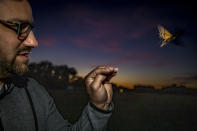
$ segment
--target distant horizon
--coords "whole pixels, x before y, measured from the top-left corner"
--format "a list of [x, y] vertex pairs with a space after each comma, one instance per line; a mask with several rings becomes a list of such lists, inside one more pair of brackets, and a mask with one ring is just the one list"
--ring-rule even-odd
[[[113, 80], [113, 78], [111, 82], [115, 84], [119, 87], [123, 87], [129, 89], [134, 89], [135, 86], [141, 86], [148, 87], [152, 86], [155, 90], [164, 88], [174, 85], [176, 85], [176, 87], [183, 86], [186, 88], [188, 88], [197, 89], [197, 85], [196, 87], [189, 87], [185, 85], [181, 84], [174, 83], [168, 84], [158, 87], [153, 84], [143, 84], [143, 82], [139, 83], [134, 83], [131, 85], [126, 85], [123, 83], [119, 83], [116, 81]], [[54, 65], [52, 66], [59, 66], [66, 65], [67, 67], [76, 69], [77, 73], [77, 76], [84, 78], [85, 77], [84, 75], [80, 75], [78, 72], [78, 69], [77, 68], [73, 66], [69, 66], [68, 64], [55, 64], [52, 62], [48, 60], [43, 60], [39, 62], [30, 62], [29, 65], [33, 63], [40, 64], [38, 63], [45, 61], [50, 62]]]

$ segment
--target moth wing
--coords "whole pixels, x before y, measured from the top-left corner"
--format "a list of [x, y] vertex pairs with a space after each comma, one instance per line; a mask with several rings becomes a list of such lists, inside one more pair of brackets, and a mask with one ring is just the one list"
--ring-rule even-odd
[[166, 45], [167, 43], [167, 41], [165, 40], [163, 41], [162, 42], [162, 43], [160, 47], [162, 47]]
[[160, 25], [158, 25], [159, 34], [162, 39], [166, 40], [172, 37], [172, 34], [166, 29], [162, 26]]

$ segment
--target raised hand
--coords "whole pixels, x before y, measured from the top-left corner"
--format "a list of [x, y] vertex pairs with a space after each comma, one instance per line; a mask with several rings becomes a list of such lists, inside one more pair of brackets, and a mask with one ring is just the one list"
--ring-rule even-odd
[[95, 105], [97, 107], [104, 110], [108, 110], [109, 104], [111, 103], [113, 94], [112, 86], [110, 82], [111, 78], [115, 76], [117, 74], [118, 70], [118, 68], [115, 68], [107, 66], [98, 66], [88, 74], [85, 78], [85, 82], [87, 91], [89, 95], [91, 103]]

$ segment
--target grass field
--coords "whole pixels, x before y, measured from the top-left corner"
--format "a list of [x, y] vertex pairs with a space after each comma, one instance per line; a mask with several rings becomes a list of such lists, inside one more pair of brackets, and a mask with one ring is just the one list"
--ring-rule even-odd
[[[108, 131], [197, 131], [197, 96], [181, 95], [166, 94], [144, 93], [122, 93], [124, 94], [115, 93], [113, 99], [115, 106], [112, 116], [108, 124]], [[58, 109], [65, 119], [69, 120], [72, 123], [74, 123], [80, 115], [82, 111], [88, 100], [87, 95], [83, 92], [78, 92], [70, 90], [71, 91], [65, 90], [48, 90], [50, 94], [54, 97], [55, 102]]]

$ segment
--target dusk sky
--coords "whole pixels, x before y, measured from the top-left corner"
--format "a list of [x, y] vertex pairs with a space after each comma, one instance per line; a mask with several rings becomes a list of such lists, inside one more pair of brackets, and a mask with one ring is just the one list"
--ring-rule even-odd
[[[119, 68], [118, 75], [111, 81], [121, 85], [131, 88], [137, 84], [148, 85], [152, 85], [157, 88], [175, 83], [179, 85], [183, 85], [190, 87], [197, 88], [197, 55], [196, 30], [197, 16], [195, 13], [196, 10], [193, 3], [170, 2], [166, 1], [161, 3], [152, 1], [146, 2], [141, 1], [111, 0], [102, 0], [80, 1], [74, 0], [70, 1], [62, 0], [32, 0], [31, 2], [35, 24], [34, 32], [39, 43], [38, 47], [34, 49], [31, 55], [31, 62], [39, 62], [43, 60], [51, 61], [55, 65], [60, 65], [65, 64], [70, 67], [74, 67], [78, 71], [78, 75], [84, 76], [93, 69], [96, 65], [111, 65]], [[167, 46], [160, 47], [161, 41], [157, 27], [158, 24], [164, 26], [168, 31], [172, 33], [179, 30], [183, 30], [184, 34], [180, 36], [179, 40], [183, 43], [183, 46], [177, 46], [172, 43], [168, 43]]]

